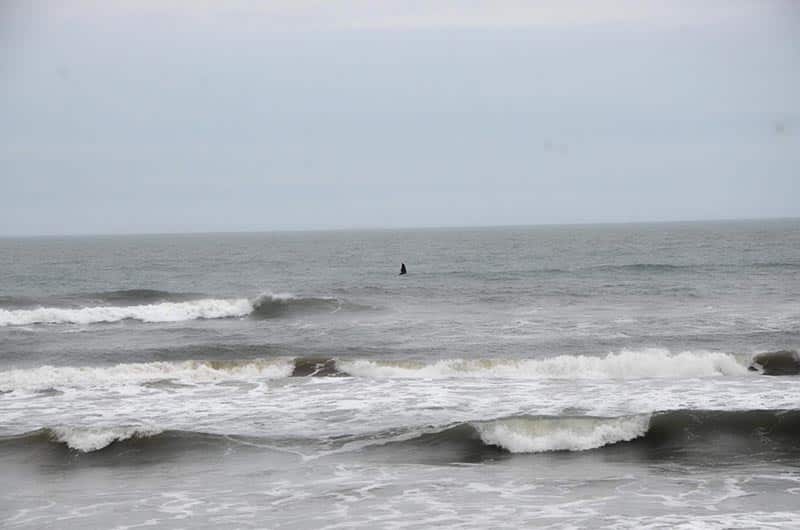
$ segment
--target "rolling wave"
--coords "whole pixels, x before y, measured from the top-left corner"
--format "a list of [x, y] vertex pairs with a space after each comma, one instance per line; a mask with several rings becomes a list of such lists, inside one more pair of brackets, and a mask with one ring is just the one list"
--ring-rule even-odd
[[[560, 452], [582, 452], [596, 450], [633, 450], [632, 456], [679, 457], [695, 452], [723, 457], [727, 455], [770, 456], [797, 455], [800, 451], [800, 410], [692, 410], [681, 409], [615, 417], [567, 416], [532, 416], [528, 415], [464, 422], [418, 430], [401, 428], [351, 439], [342, 446], [345, 451], [390, 451], [406, 446], [413, 454], [435, 449], [458, 452], [469, 446], [472, 452], [481, 452], [488, 456], [500, 453], [521, 454]], [[42, 442], [62, 444], [73, 450], [86, 453], [100, 451], [114, 444], [134, 444], [153, 439], [160, 439], [180, 448], [193, 446], [195, 439], [202, 436], [206, 444], [224, 447], [246, 440], [250, 447], [292, 450], [292, 444], [319, 443], [321, 448], [329, 447], [330, 440], [276, 439], [265, 436], [210, 433], [161, 429], [154, 426], [126, 426], [82, 427], [56, 426], [14, 436], [0, 437], [0, 445], [21, 447]], [[155, 451], [162, 449], [164, 445], [154, 445], [149, 448]], [[353, 443], [361, 438], [364, 443]]]
[[152, 289], [120, 289], [116, 290], [85, 293], [53, 294], [42, 297], [16, 296], [0, 296], [0, 308], [9, 309], [32, 309], [44, 307], [50, 307], [70, 309], [79, 309], [96, 305], [130, 305], [149, 304], [165, 302], [178, 302], [203, 299], [207, 297], [196, 293], [171, 292]]
[[90, 452], [100, 450], [116, 442], [132, 439], [148, 438], [161, 434], [162, 430], [151, 427], [138, 427], [125, 426], [121, 427], [101, 428], [56, 427], [43, 430], [42, 434], [52, 440], [66, 444], [69, 448], [83, 452]]
[[334, 297], [301, 297], [288, 293], [275, 294], [266, 292], [251, 302], [253, 316], [264, 318], [273, 318], [291, 314], [331, 313], [343, 310], [354, 310], [369, 309], [365, 306], [350, 303]]
[[633, 440], [642, 436], [648, 431], [650, 420], [649, 415], [635, 415], [631, 416], [612, 418], [577, 417], [516, 417], [472, 424], [483, 442], [488, 445], [496, 446], [513, 453], [533, 453], [553, 451], [581, 451], [598, 448], [606, 445]]
[[800, 452], [800, 444], [796, 441], [800, 435], [800, 410], [687, 410], [683, 409], [616, 417], [564, 416], [517, 416], [492, 420], [460, 423], [438, 430], [421, 433], [417, 437], [389, 443], [419, 446], [432, 446], [446, 444], [478, 443], [486, 449], [494, 448], [509, 453], [579, 452], [609, 447], [682, 451], [692, 450], [752, 454], [756, 451]]
[[43, 444], [54, 444], [81, 453], [102, 453], [114, 446], [120, 446], [123, 452], [119, 456], [132, 454], [127, 449], [137, 447], [143, 451], [153, 452], [181, 450], [196, 447], [198, 441], [202, 441], [202, 446], [206, 448], [216, 446], [223, 448], [252, 439], [257, 441], [257, 437], [236, 436], [195, 431], [164, 429], [149, 425], [123, 425], [119, 426], [88, 427], [64, 426], [46, 427], [18, 435], [0, 436], [0, 446], [21, 448]]
[[754, 356], [749, 368], [749, 370], [761, 373], [765, 375], [781, 376], [790, 375], [796, 375], [800, 374], [800, 356], [796, 350], [780, 350], [779, 351], [759, 353]]
[[295, 313], [336, 312], [342, 309], [357, 310], [366, 307], [344, 302], [333, 297], [302, 297], [287, 293], [277, 294], [265, 293], [252, 300], [244, 298], [230, 299], [207, 298], [179, 301], [161, 301], [165, 295], [187, 297], [192, 295], [173, 295], [159, 291], [132, 290], [107, 293], [103, 301], [113, 302], [153, 301], [136, 305], [97, 305], [89, 307], [41, 307], [21, 309], [0, 309], [0, 326], [21, 326], [37, 324], [83, 324], [109, 323], [127, 320], [136, 320], [147, 323], [188, 321], [192, 320], [242, 317], [251, 315], [258, 318], [275, 318]]

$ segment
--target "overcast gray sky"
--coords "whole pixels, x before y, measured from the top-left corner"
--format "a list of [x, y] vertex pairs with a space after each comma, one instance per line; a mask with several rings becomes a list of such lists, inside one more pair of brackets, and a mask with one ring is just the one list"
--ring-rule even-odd
[[0, 231], [2, 235], [256, 230], [318, 228], [518, 224], [800, 216], [800, 2], [787, 1], [419, 1], [391, 2], [278, 0], [269, 2], [185, 0], [75, 1], [3, 0], [0, 4]]

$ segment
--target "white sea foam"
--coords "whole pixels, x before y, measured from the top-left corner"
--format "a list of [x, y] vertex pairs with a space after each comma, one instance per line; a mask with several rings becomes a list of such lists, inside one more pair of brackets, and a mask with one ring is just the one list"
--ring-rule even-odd
[[115, 442], [135, 438], [144, 438], [160, 434], [163, 430], [152, 427], [56, 427], [49, 430], [57, 441], [64, 443], [70, 448], [84, 452], [90, 452], [102, 449]]
[[187, 301], [121, 306], [97, 306], [77, 308], [46, 307], [12, 310], [0, 309], [0, 326], [24, 326], [36, 324], [89, 324], [118, 322], [124, 320], [137, 320], [150, 323], [161, 322], [176, 322], [200, 319], [208, 319], [242, 317], [259, 311], [267, 315], [287, 308], [296, 304], [300, 306], [334, 302], [338, 299], [325, 297], [317, 298], [302, 298], [290, 293], [276, 293], [266, 292], [251, 300], [245, 298], [225, 299], [216, 299], [212, 298]]
[[258, 380], [288, 377], [294, 369], [293, 360], [288, 358], [245, 361], [199, 361], [132, 363], [101, 367], [63, 367], [45, 366], [29, 369], [18, 369], [0, 372], [0, 390], [5, 391], [21, 390], [32, 391], [53, 388], [85, 388], [127, 385], [138, 385], [150, 382], [168, 380], [184, 384], [205, 383], [226, 380]]
[[484, 377], [534, 379], [558, 378], [571, 379], [612, 379], [658, 377], [695, 377], [747, 375], [747, 366], [731, 354], [711, 352], [690, 352], [673, 353], [662, 349], [647, 349], [640, 351], [624, 351], [603, 356], [562, 356], [540, 359], [480, 359], [476, 360], [448, 359], [430, 363], [407, 361], [342, 360], [338, 364], [340, 369], [354, 376], [398, 378], [433, 378]]
[[254, 304], [256, 306], [262, 303], [277, 302], [287, 302], [300, 299], [294, 294], [286, 292], [282, 293], [274, 293], [268, 292], [260, 295], [255, 299]]
[[646, 434], [650, 420], [649, 414], [614, 418], [573, 417], [569, 418], [546, 417], [538, 418], [510, 418], [472, 424], [478, 431], [484, 443], [499, 446], [513, 453], [531, 453], [553, 451], [580, 451], [592, 449], [615, 443], [632, 440]]
[[128, 319], [139, 320], [145, 322], [173, 322], [200, 319], [207, 319], [246, 316], [254, 310], [253, 304], [248, 299], [204, 299], [184, 302], [166, 302], [151, 304], [127, 306], [100, 306], [71, 309], [67, 308], [47, 307], [19, 310], [0, 310], [0, 326], [18, 326], [34, 324], [56, 324], [61, 323], [84, 324], [116, 322]]

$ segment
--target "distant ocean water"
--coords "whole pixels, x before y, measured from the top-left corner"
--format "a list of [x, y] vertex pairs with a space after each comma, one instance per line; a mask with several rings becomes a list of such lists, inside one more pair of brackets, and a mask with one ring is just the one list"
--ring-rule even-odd
[[[800, 519], [800, 377], [793, 375], [775, 377], [749, 367], [762, 352], [797, 349], [800, 339], [800, 220], [662, 224], [0, 239], [0, 466], [7, 487], [0, 490], [0, 525], [7, 528], [168, 526], [288, 528], [383, 527], [788, 527]], [[401, 261], [409, 274], [398, 276]]]

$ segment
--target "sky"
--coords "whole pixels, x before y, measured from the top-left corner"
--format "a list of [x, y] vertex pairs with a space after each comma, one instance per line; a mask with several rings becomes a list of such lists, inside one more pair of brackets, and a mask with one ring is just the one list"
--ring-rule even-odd
[[800, 217], [800, 3], [792, 0], [626, 1], [506, 1], [450, 0], [368, 2], [357, 0], [212, 1], [208, 0], [1, 0], [0, 5], [0, 235], [28, 235], [541, 224], [786, 217]]

